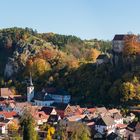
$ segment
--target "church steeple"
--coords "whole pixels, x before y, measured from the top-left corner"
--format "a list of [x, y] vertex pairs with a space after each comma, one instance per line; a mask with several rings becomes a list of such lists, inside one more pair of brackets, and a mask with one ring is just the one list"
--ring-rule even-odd
[[30, 73], [30, 77], [29, 82], [30, 82], [28, 86], [27, 87], [27, 101], [30, 102], [31, 102], [34, 97], [34, 88], [32, 80], [31, 71]]
[[30, 74], [30, 81], [29, 85], [32, 86], [33, 86], [32, 78], [31, 71]]

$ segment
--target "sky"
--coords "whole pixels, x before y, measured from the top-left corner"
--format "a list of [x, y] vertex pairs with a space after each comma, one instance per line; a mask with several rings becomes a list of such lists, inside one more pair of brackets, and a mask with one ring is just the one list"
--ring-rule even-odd
[[115, 34], [125, 34], [131, 32], [136, 34], [140, 33], [140, 7], [139, 9], [140, 4], [140, 0], [0, 0], [0, 28], [19, 27], [29, 27], [35, 29], [39, 32], [51, 32], [68, 35], [75, 35], [83, 39], [94, 39], [94, 38], [107, 40], [111, 40]]

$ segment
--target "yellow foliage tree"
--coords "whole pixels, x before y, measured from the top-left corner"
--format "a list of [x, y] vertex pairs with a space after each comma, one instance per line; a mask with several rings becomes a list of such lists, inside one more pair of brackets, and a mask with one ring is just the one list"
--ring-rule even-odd
[[55, 132], [55, 128], [53, 127], [49, 127], [47, 132], [47, 136], [46, 140], [52, 140], [52, 136], [53, 136]]
[[34, 60], [29, 60], [27, 64], [27, 73], [32, 72], [33, 77], [41, 76], [42, 75], [46, 72], [50, 70], [50, 68], [51, 68], [49, 63], [47, 62], [46, 61], [46, 60], [39, 58], [34, 58]]
[[125, 101], [126, 101], [134, 99], [135, 95], [136, 97], [136, 92], [135, 88], [133, 84], [129, 82], [124, 82], [121, 87], [121, 89], [122, 99], [120, 100]]

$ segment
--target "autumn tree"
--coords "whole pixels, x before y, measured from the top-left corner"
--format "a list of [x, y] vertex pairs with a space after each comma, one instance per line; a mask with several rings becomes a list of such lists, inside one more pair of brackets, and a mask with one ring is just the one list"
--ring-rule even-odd
[[99, 50], [92, 48], [88, 51], [87, 56], [87, 60], [91, 61], [96, 62], [96, 58], [100, 55], [101, 52]]
[[19, 125], [17, 123], [13, 122], [9, 124], [8, 127], [8, 131], [12, 133], [16, 133], [18, 131], [19, 127]]
[[46, 63], [46, 60], [40, 58], [36, 58], [33, 60], [29, 60], [27, 63], [27, 70], [28, 74], [30, 72], [32, 72], [33, 77], [41, 76], [42, 75], [48, 71], [50, 70], [50, 65], [47, 61]]
[[121, 89], [122, 99], [120, 99], [124, 102], [125, 101], [132, 100], [135, 96], [135, 92], [136, 94], [135, 88], [133, 84], [129, 82], [124, 82], [121, 87]]
[[[70, 138], [72, 140], [90, 140], [90, 136], [91, 136], [90, 130], [85, 124], [77, 122], [74, 122], [73, 124], [69, 126], [70, 125], [65, 126], [64, 124], [59, 124], [58, 129], [58, 134], [57, 134], [59, 138], [59, 139], [64, 140], [66, 140]], [[68, 133], [67, 129], [70, 129], [71, 131], [71, 135], [68, 135]]]
[[23, 130], [23, 140], [38, 140], [38, 136], [36, 131], [35, 128], [35, 122], [31, 114], [30, 115], [30, 110], [25, 110], [20, 120], [20, 123]]
[[53, 136], [55, 132], [55, 128], [51, 126], [50, 126], [47, 131], [47, 136], [46, 140], [52, 140], [52, 136]]
[[140, 53], [140, 44], [138, 40], [138, 36], [134, 35], [127, 35], [124, 40], [124, 44], [123, 53], [124, 56], [128, 56], [135, 55]]
[[74, 124], [73, 129], [71, 137], [72, 140], [90, 140], [90, 134], [91, 136], [89, 128], [85, 125], [81, 123], [75, 123], [75, 126]]

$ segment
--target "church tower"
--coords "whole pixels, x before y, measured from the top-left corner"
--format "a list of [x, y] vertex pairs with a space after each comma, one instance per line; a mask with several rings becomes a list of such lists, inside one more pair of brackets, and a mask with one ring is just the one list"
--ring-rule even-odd
[[33, 85], [31, 73], [30, 74], [30, 82], [28, 86], [27, 87], [27, 101], [30, 102], [31, 102], [31, 101], [34, 97], [34, 86]]

